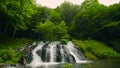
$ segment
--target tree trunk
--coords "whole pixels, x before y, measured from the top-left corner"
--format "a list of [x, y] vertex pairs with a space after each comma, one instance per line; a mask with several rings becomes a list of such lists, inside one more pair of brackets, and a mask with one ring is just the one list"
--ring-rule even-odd
[[12, 38], [15, 36], [16, 32], [16, 26], [15, 26], [12, 34]]
[[9, 23], [8, 25], [7, 23], [4, 29], [4, 33], [6, 33], [8, 28]]

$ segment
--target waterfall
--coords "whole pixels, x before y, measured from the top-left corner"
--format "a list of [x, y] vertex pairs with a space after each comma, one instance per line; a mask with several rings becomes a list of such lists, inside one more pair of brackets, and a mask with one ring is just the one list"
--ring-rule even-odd
[[40, 63], [42, 61], [39, 55], [35, 53], [39, 50], [42, 49], [42, 48], [45, 43], [41, 42], [37, 44], [39, 45], [33, 50], [32, 51], [33, 57], [33, 61], [30, 63], [33, 64]]
[[66, 44], [67, 45], [62, 44], [58, 41], [53, 41], [55, 42], [44, 42], [46, 43], [43, 42], [33, 43], [34, 46], [36, 43], [37, 46], [33, 49], [31, 53], [33, 54], [31, 55], [30, 53], [31, 58], [32, 56], [31, 62], [26, 65], [33, 65], [31, 66], [40, 65], [46, 63], [74, 63], [85, 62], [85, 60], [86, 60], [84, 56], [71, 41]]

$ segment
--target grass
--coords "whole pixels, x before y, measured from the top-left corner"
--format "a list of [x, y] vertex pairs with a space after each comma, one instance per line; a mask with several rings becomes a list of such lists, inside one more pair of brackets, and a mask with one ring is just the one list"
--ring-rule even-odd
[[87, 59], [93, 60], [104, 59], [116, 59], [120, 58], [120, 54], [116, 52], [116, 51], [111, 48], [107, 46], [103, 43], [95, 40], [83, 40], [85, 41], [81, 40], [73, 40], [73, 41], [84, 54], [85, 55]]

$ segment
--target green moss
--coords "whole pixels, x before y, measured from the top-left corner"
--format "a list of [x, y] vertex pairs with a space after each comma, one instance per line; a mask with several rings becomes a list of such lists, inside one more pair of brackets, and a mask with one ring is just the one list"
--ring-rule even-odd
[[97, 60], [97, 58], [100, 59], [115, 59], [120, 58], [120, 54], [116, 52], [116, 51], [109, 47], [104, 44], [104, 43], [96, 41], [97, 40], [84, 40], [86, 41], [81, 40], [77, 41], [79, 40], [73, 40], [73, 41], [84, 54], [87, 58], [88, 59]]

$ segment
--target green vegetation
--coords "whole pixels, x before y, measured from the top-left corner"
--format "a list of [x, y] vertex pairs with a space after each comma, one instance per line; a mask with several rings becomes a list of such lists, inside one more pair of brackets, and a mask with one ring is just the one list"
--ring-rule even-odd
[[73, 41], [78, 47], [85, 55], [87, 58], [87, 59], [91, 59], [95, 60], [100, 59], [116, 59], [120, 58], [120, 54], [113, 50], [112, 48], [108, 47], [103, 43], [93, 40], [84, 40], [86, 41], [78, 40], [80, 41], [76, 40], [73, 40]]
[[[32, 42], [30, 39], [46, 41], [57, 41], [55, 40], [61, 41], [62, 44], [65, 44], [70, 40], [74, 39], [81, 40], [79, 41], [74, 40], [74, 43], [84, 52], [85, 56], [89, 59], [104, 59], [119, 58], [119, 54], [115, 51], [113, 50], [116, 49], [119, 53], [120, 51], [120, 24], [120, 5], [119, 3], [108, 6], [104, 6], [104, 5], [99, 3], [98, 0], [86, 0], [80, 5], [75, 5], [71, 3], [66, 1], [56, 8], [52, 9], [48, 7], [41, 6], [37, 6], [34, 2], [34, 0], [0, 0], [0, 63], [14, 63], [18, 61], [21, 56], [21, 54], [20, 53], [15, 51], [15, 49], [20, 48], [23, 46], [27, 45]], [[93, 40], [87, 40], [89, 39], [95, 39]], [[85, 41], [81, 41], [82, 40], [86, 40]], [[2, 57], [6, 57], [6, 59], [4, 58]], [[100, 42], [97, 41], [102, 41]]]
[[[13, 38], [15, 39], [11, 38], [7, 38], [6, 36], [4, 36], [5, 39], [0, 39], [0, 63], [4, 63], [11, 64], [16, 63], [21, 59], [22, 55], [21, 51], [19, 50], [24, 46], [28, 45], [33, 42], [31, 41], [33, 40], [30, 40], [26, 38], [21, 38], [17, 39]], [[2, 34], [2, 36], [3, 36], [3, 35]], [[5, 37], [6, 37], [6, 38], [5, 38]]]
[[50, 21], [46, 21], [45, 23], [39, 22], [41, 23], [37, 23], [39, 24], [37, 25], [35, 30], [34, 31], [39, 34], [39, 39], [47, 41], [47, 40], [52, 41], [56, 40], [67, 39], [68, 36], [67, 31], [67, 27], [64, 21], [60, 22], [60, 24], [55, 24]]
[[72, 64], [67, 63], [69, 64], [65, 64], [61, 67], [64, 68], [72, 68]]
[[0, 49], [0, 63], [4, 63], [11, 64], [16, 63], [20, 60], [21, 56], [20, 52], [15, 52], [15, 50], [11, 48], [7, 49]]

